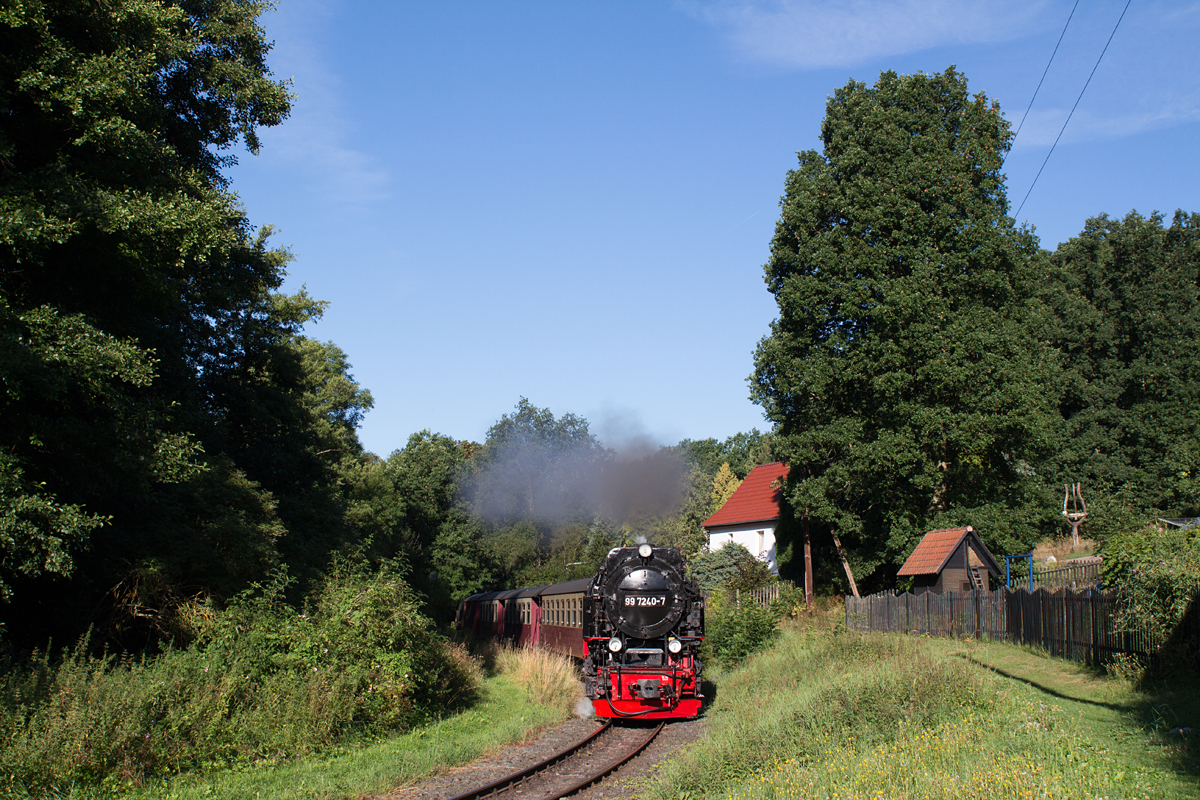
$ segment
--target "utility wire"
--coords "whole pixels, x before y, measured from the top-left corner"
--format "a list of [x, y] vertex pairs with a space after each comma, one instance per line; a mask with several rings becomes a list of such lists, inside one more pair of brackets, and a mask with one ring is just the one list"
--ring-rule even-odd
[[1042, 85], [1059, 47], [1079, 2], [1078, 0], [1074, 4], [1050, 58], [1037, 87], [1013, 137], [1014, 142], [1017, 137]]
[[1108, 40], [1075, 103], [1056, 139], [1018, 209], [1014, 217], [1019, 216], [1020, 212], [1028, 198], [1062, 135], [1084, 93], [1109, 46], [1132, 0], [1128, 0]]

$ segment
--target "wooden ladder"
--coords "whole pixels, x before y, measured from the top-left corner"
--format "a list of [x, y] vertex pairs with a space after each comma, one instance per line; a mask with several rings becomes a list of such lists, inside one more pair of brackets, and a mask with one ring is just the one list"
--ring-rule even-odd
[[980, 591], [988, 591], [988, 583], [981, 573], [981, 567], [969, 567], [970, 581], [974, 589]]

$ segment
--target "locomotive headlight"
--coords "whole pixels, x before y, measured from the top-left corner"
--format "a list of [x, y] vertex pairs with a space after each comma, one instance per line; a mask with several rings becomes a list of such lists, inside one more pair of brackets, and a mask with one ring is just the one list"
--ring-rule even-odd
[[682, 649], [682, 642], [678, 639], [673, 638], [668, 641], [667, 648], [671, 654], [678, 654]]
[[651, 544], [641, 544], [638, 549], [638, 553], [640, 557], [645, 558], [649, 558], [652, 554], [653, 550]]
[[610, 651], [614, 653], [619, 652], [622, 648], [622, 644], [621, 640], [617, 637], [612, 637], [608, 642], [607, 646]]

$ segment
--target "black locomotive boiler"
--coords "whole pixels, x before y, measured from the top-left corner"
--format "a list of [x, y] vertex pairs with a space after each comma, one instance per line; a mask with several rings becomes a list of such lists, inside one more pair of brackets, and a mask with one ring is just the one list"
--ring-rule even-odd
[[597, 575], [590, 582], [582, 600], [583, 671], [586, 691], [599, 717], [661, 719], [696, 717], [701, 705], [700, 679], [702, 666], [698, 657], [704, 634], [704, 601], [696, 583], [685, 576], [684, 560], [677, 549], [644, 545], [611, 549]]

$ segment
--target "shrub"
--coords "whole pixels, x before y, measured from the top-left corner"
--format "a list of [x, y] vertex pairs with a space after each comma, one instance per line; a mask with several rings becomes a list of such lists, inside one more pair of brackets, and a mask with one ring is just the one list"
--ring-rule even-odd
[[1122, 601], [1117, 623], [1126, 629], [1147, 631], [1162, 639], [1166, 638], [1181, 621], [1200, 588], [1200, 528], [1182, 529], [1164, 526], [1147, 526], [1140, 529], [1123, 531], [1114, 535], [1104, 546], [1103, 574], [1106, 583], [1117, 590]]
[[748, 549], [738, 543], [729, 543], [713, 551], [700, 553], [690, 561], [691, 574], [706, 595], [723, 588], [742, 590], [751, 590], [766, 585], [775, 579], [765, 563], [755, 558]]
[[764, 648], [778, 636], [779, 630], [778, 625], [782, 616], [783, 606], [776, 604], [769, 609], [749, 600], [735, 602], [729, 593], [719, 592], [710, 599], [706, 610], [704, 651], [706, 659], [724, 666], [738, 665], [751, 654]]
[[189, 647], [138, 660], [89, 655], [86, 639], [53, 661], [47, 653], [36, 653], [25, 661], [8, 660], [0, 682], [0, 772], [11, 779], [4, 792], [50, 794], [70, 785], [99, 785], [112, 790], [167, 773], [302, 756], [355, 736], [407, 729], [473, 701], [480, 674], [464, 653], [436, 636], [418, 611], [416, 599], [397, 571], [388, 565], [376, 572], [345, 563], [338, 566], [300, 613], [283, 602], [284, 576], [210, 616], [198, 639]]

